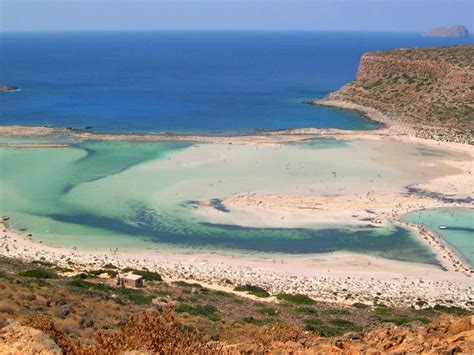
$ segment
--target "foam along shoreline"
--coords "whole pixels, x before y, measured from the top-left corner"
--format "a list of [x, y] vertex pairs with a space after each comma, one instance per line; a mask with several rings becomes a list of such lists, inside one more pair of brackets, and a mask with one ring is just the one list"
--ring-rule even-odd
[[388, 305], [408, 306], [415, 305], [419, 299], [424, 299], [429, 305], [442, 304], [448, 299], [451, 304], [470, 308], [471, 280], [460, 273], [444, 272], [436, 266], [395, 261], [365, 255], [341, 252], [329, 254], [304, 256], [304, 258], [278, 256], [265, 258], [259, 257], [227, 256], [216, 254], [170, 254], [154, 252], [129, 252], [120, 250], [100, 251], [94, 252], [62, 247], [53, 247], [33, 241], [24, 233], [12, 231], [4, 221], [0, 249], [2, 255], [27, 261], [44, 260], [69, 267], [79, 265], [98, 269], [109, 262], [119, 267], [145, 268], [158, 272], [170, 280], [192, 280], [205, 283], [210, 288], [232, 291], [234, 286], [229, 286], [229, 280], [234, 285], [249, 283], [259, 285], [274, 293], [282, 292], [307, 294], [318, 300], [346, 304], [358, 302], [373, 304], [374, 299]]

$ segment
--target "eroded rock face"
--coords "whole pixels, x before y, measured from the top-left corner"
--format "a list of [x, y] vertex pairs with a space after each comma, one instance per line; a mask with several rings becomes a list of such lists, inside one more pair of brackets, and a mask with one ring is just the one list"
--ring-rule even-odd
[[19, 355], [31, 354], [40, 355], [59, 355], [63, 353], [59, 347], [55, 344], [53, 340], [43, 333], [43, 332], [27, 326], [22, 326], [15, 322], [1, 329], [0, 330], [0, 354]]
[[422, 35], [425, 37], [467, 37], [469, 36], [469, 32], [466, 27], [461, 25], [456, 25], [458, 26], [443, 27], [439, 27], [435, 28], [429, 30]]

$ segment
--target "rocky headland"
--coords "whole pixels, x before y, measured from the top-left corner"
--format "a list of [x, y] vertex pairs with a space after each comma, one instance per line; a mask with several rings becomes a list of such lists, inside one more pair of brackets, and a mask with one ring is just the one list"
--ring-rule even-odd
[[310, 103], [363, 111], [368, 117], [391, 126], [410, 127], [418, 137], [439, 140], [473, 144], [474, 118], [474, 45], [429, 48], [403, 49], [381, 52], [372, 52], [364, 54], [360, 61], [356, 79], [322, 100], [317, 100]]

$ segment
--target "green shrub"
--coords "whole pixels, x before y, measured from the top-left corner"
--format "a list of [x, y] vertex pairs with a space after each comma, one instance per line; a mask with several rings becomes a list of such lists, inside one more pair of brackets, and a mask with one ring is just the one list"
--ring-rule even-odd
[[379, 316], [388, 316], [392, 315], [393, 312], [391, 308], [385, 307], [378, 307], [376, 308], [375, 309], [375, 313]]
[[354, 307], [360, 309], [364, 309], [369, 307], [369, 306], [363, 303], [360, 303], [358, 302], [351, 305]]
[[449, 306], [435, 305], [432, 309], [437, 312], [447, 313], [457, 315], [459, 316], [472, 314], [469, 310], [468, 310], [464, 308], [455, 306]]
[[306, 295], [300, 294], [291, 294], [281, 293], [276, 295], [277, 299], [281, 300], [285, 300], [285, 301], [297, 304], [311, 305], [316, 303], [313, 299]]
[[80, 278], [74, 278], [66, 283], [67, 286], [76, 288], [87, 289], [92, 289], [100, 291], [110, 291], [111, 289], [110, 287], [99, 283], [95, 283], [86, 281]]
[[116, 266], [110, 263], [106, 264], [103, 266], [103, 268], [108, 269], [118, 269]]
[[350, 321], [342, 319], [335, 319], [329, 321], [330, 324], [336, 327], [344, 332], [351, 331], [361, 331], [362, 329], [363, 328]]
[[339, 334], [335, 328], [327, 326], [322, 320], [318, 319], [309, 319], [304, 321], [305, 326], [304, 327], [305, 330], [313, 332], [325, 337], [337, 336]]
[[125, 294], [126, 299], [127, 299], [131, 302], [138, 305], [144, 305], [151, 304], [153, 297], [145, 295], [141, 292], [133, 292]]
[[112, 278], [117, 276], [118, 274], [118, 272], [114, 270], [110, 269], [100, 269], [98, 270], [94, 270], [88, 271], [88, 274], [92, 274], [93, 275], [98, 276], [105, 273], [107, 274]]
[[263, 325], [270, 323], [272, 323], [272, 320], [270, 319], [259, 319], [252, 317], [254, 316], [248, 316], [250, 317], [246, 317], [242, 318], [242, 322], [246, 323], [260, 326]]
[[306, 320], [305, 321], [305, 330], [311, 331], [317, 333], [322, 336], [326, 337], [339, 336], [350, 331], [360, 331], [363, 329], [359, 326], [349, 321], [341, 319], [330, 320], [329, 325], [319, 319], [315, 318]]
[[212, 294], [217, 296], [226, 297], [232, 297], [232, 294], [229, 293], [224, 291], [218, 290], [214, 290], [216, 291], [212, 291]]
[[54, 264], [50, 262], [42, 260], [36, 260], [31, 262], [33, 263], [31, 264], [39, 265], [45, 267], [50, 267], [54, 266]]
[[427, 324], [431, 323], [431, 320], [427, 318], [423, 317], [418, 317], [415, 319], [423, 324]]
[[193, 306], [195, 307], [185, 304], [179, 304], [173, 309], [178, 313], [186, 313], [197, 316], [202, 316], [206, 317], [211, 320], [216, 321], [220, 319], [217, 308], [215, 306], [209, 305], [199, 305]]
[[315, 309], [311, 307], [300, 307], [302, 306], [295, 308], [295, 312], [300, 314], [311, 315], [315, 316], [318, 315], [318, 311]]
[[37, 269], [32, 269], [27, 271], [21, 272], [20, 272], [16, 275], [23, 277], [28, 277], [44, 279], [53, 279], [58, 277], [57, 273], [53, 271], [41, 268], [35, 268]]
[[238, 286], [234, 288], [234, 291], [245, 292], [246, 292], [255, 296], [263, 298], [271, 296], [270, 295], [270, 293], [263, 288], [261, 287], [249, 284], [244, 285]]
[[332, 315], [348, 315], [351, 313], [348, 310], [344, 309], [339, 309], [334, 308], [326, 310], [326, 313]]
[[203, 288], [202, 285], [201, 285], [197, 283], [190, 283], [183, 281], [174, 281], [173, 284], [180, 287], [188, 287]]
[[413, 321], [414, 320], [409, 317], [404, 315], [400, 316], [398, 316], [393, 318], [383, 319], [384, 322], [388, 322], [393, 323], [397, 325], [400, 325], [409, 323]]
[[278, 311], [275, 309], [271, 307], [259, 307], [258, 309], [257, 307], [257, 312], [259, 312], [259, 313], [271, 316], [274, 316], [278, 314]]
[[74, 270], [69, 268], [61, 267], [56, 267], [55, 266], [54, 271], [62, 273], [73, 272]]

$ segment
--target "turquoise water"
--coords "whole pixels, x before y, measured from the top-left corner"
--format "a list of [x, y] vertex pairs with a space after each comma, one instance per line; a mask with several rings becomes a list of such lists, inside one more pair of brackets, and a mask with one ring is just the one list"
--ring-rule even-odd
[[[290, 153], [264, 148], [274, 159], [269, 159], [269, 167], [242, 167], [238, 161], [209, 165], [210, 156], [199, 152], [208, 149], [222, 155], [231, 148], [226, 145], [216, 146], [196, 145], [184, 142], [86, 142], [65, 148], [37, 149], [0, 148], [0, 189], [2, 196], [0, 203], [0, 214], [12, 216], [11, 223], [16, 229], [25, 228], [37, 238], [50, 244], [94, 248], [152, 249], [166, 251], [211, 251], [253, 253], [278, 253], [301, 254], [330, 252], [344, 250], [400, 260], [428, 263], [436, 263], [434, 256], [407, 230], [395, 227], [383, 228], [340, 226], [310, 226], [302, 228], [260, 228], [209, 222], [194, 211], [196, 207], [191, 201], [204, 197], [219, 197], [240, 186], [252, 186], [245, 179], [246, 174], [278, 174], [278, 157], [295, 153], [288, 147]], [[221, 190], [214, 190], [209, 181], [225, 171], [232, 177], [234, 170], [243, 173], [234, 180], [222, 184]], [[325, 152], [350, 148], [322, 139], [320, 148]], [[234, 154], [256, 156], [255, 147], [242, 147]], [[248, 178], [256, 184], [269, 185], [264, 178], [260, 183], [255, 175]], [[309, 151], [317, 152], [317, 141], [313, 141]], [[298, 156], [306, 156], [299, 151]]]
[[[435, 233], [440, 236], [454, 248], [457, 253], [470, 263], [471, 266], [474, 266], [474, 209], [460, 208], [441, 208], [439, 209], [433, 209], [417, 211], [404, 215], [403, 219], [409, 222], [420, 224], [431, 230]], [[448, 229], [439, 229], [439, 226], [446, 226]]]

